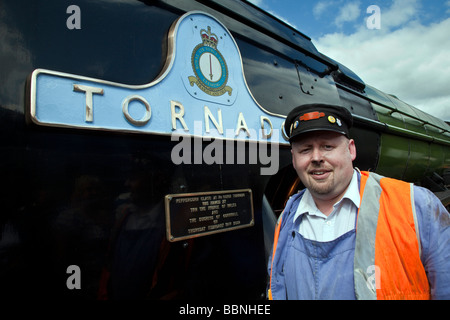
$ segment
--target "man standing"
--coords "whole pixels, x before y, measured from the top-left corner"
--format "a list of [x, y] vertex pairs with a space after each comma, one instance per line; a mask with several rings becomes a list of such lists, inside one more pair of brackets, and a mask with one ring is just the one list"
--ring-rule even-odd
[[277, 223], [273, 251], [268, 265], [270, 280], [268, 294], [270, 299], [450, 299], [450, 216], [437, 197], [426, 189], [404, 182], [353, 168], [353, 161], [356, 157], [355, 141], [349, 138], [349, 130], [353, 123], [351, 113], [342, 107], [319, 104], [299, 106], [292, 110], [286, 118], [285, 129], [291, 144], [293, 166], [306, 189], [291, 197]]

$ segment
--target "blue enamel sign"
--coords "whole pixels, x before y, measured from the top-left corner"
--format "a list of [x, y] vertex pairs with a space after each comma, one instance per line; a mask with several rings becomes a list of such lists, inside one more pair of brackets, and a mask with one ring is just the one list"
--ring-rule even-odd
[[275, 143], [287, 143], [281, 132], [285, 116], [269, 113], [255, 101], [246, 83], [239, 49], [231, 34], [224, 25], [210, 15], [200, 12], [189, 12], [182, 16], [173, 24], [169, 33], [169, 51], [163, 71], [155, 80], [148, 84], [133, 86], [70, 74], [40, 69], [34, 71], [31, 78], [30, 114], [33, 122], [39, 125], [130, 132], [167, 135], [180, 134], [238, 140], [263, 141]]

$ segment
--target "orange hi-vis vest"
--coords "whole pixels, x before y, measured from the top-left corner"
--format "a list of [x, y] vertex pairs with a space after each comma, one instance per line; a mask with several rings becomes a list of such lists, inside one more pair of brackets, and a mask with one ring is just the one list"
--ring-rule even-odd
[[[354, 262], [354, 283], [356, 298], [368, 300], [408, 300], [430, 299], [430, 289], [427, 277], [420, 258], [420, 239], [415, 210], [413, 184], [381, 176], [377, 174], [362, 171], [361, 175], [360, 188], [361, 202], [357, 217]], [[275, 231], [270, 280], [268, 295], [272, 300], [272, 281], [273, 263], [277, 248], [277, 244], [283, 218], [283, 214], [279, 220]]]

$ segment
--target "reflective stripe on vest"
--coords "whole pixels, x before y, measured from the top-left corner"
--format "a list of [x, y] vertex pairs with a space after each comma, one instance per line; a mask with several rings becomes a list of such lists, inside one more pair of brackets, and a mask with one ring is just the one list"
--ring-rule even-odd
[[271, 287], [272, 283], [272, 277], [273, 263], [276, 251], [278, 240], [279, 234], [281, 227], [283, 212], [279, 216], [275, 230], [274, 237], [273, 248], [271, 265], [270, 274], [269, 287], [268, 292], [268, 296], [269, 300], [273, 300]]
[[413, 191], [413, 185], [405, 182], [383, 177], [373, 173], [361, 172], [361, 205], [358, 213], [354, 265], [354, 271], [355, 291], [357, 299], [430, 299], [430, 291], [426, 274], [420, 259], [420, 238], [418, 233]]

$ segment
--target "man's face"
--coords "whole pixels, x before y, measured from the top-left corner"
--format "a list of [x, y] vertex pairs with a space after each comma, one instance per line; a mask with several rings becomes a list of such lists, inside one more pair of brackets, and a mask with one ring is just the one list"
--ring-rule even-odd
[[314, 197], [323, 200], [339, 200], [345, 192], [351, 180], [353, 173], [353, 166], [352, 162], [356, 157], [356, 149], [353, 139], [347, 139], [344, 135], [329, 131], [317, 131], [304, 134], [298, 139], [292, 143], [292, 155], [293, 165], [301, 181], [309, 190]]

